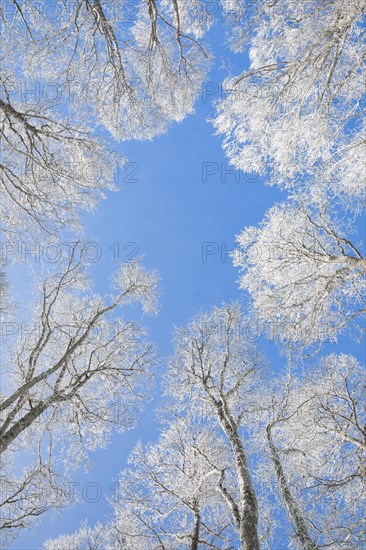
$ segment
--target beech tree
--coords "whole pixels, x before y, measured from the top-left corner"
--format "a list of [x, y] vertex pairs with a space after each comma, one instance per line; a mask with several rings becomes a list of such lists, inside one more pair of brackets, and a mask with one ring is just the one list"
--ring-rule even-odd
[[91, 529], [85, 524], [76, 534], [60, 536], [56, 539], [46, 541], [45, 546], [47, 550], [84, 548], [87, 541], [92, 548], [96, 537], [102, 533], [104, 547], [134, 549], [165, 548], [163, 549], [184, 548], [196, 549], [203, 546], [211, 548], [232, 548], [237, 541], [237, 537], [228, 508], [219, 488], [225, 470], [231, 468], [230, 455], [226, 443], [211, 424], [203, 425], [196, 416], [194, 423], [178, 417], [163, 431], [157, 442], [144, 448], [139, 443], [130, 457], [131, 466], [122, 471], [118, 484], [119, 490], [114, 506], [113, 519], [103, 526], [97, 525], [96, 529]]
[[60, 477], [53, 472], [47, 463], [30, 465], [25, 468], [21, 476], [14, 473], [11, 463], [1, 455], [0, 460], [0, 543], [2, 548], [7, 547], [16, 536], [19, 529], [30, 527], [35, 520], [50, 508], [54, 510], [60, 509], [71, 503], [71, 493], [69, 488], [61, 483]]
[[218, 487], [222, 480], [222, 472], [230, 466], [230, 456], [225, 442], [216, 437], [217, 434], [209, 423], [203, 426], [201, 422], [194, 425], [185, 419], [179, 418], [163, 431], [157, 443], [149, 446], [145, 449], [138, 445], [129, 459], [133, 466], [123, 471], [119, 481], [119, 495], [120, 503], [116, 505], [114, 511], [116, 518], [114, 529], [118, 531], [127, 548], [175, 548], [180, 547], [195, 550], [202, 546], [214, 548], [228, 547], [236, 539], [232, 521], [223, 496], [218, 492]]
[[362, 331], [365, 308], [365, 261], [362, 245], [353, 238], [357, 224], [352, 224], [365, 207], [365, 184], [364, 157], [365, 139], [364, 34], [366, 4], [364, 0], [358, 0], [350, 4], [343, 0], [296, 2], [287, 0], [240, 3], [229, 0], [222, 3], [230, 24], [237, 32], [230, 32], [230, 45], [235, 52], [243, 52], [248, 45], [250, 64], [248, 70], [237, 76], [230, 76], [225, 83], [226, 96], [219, 102], [214, 123], [219, 133], [224, 135], [224, 147], [231, 162], [239, 169], [262, 174], [267, 182], [289, 190], [288, 202], [277, 205], [269, 210], [259, 228], [248, 227], [238, 237], [240, 252], [235, 255], [235, 263], [242, 271], [239, 280], [241, 288], [248, 291], [253, 301], [253, 311], [261, 323], [266, 324], [271, 334], [283, 342], [305, 345], [335, 339], [347, 327]]
[[247, 416], [254, 410], [256, 405], [254, 390], [263, 361], [253, 340], [253, 335], [249, 329], [250, 325], [243, 316], [238, 305], [234, 304], [214, 309], [210, 313], [197, 316], [187, 328], [179, 329], [176, 334], [176, 353], [169, 365], [168, 390], [175, 400], [178, 408], [187, 403], [189, 407], [204, 405], [209, 412], [209, 416], [215, 419], [229, 443], [235, 464], [237, 495], [223, 492], [232, 513], [242, 548], [254, 550], [259, 547], [258, 522], [258, 502], [249, 465], [248, 451], [245, 445], [243, 428]]
[[239, 247], [234, 257], [235, 263], [243, 272], [239, 280], [241, 287], [249, 292], [252, 298], [254, 311], [260, 321], [266, 324], [272, 336], [278, 337], [280, 341], [308, 344], [326, 340], [335, 340], [338, 334], [348, 325], [363, 332], [363, 322], [366, 310], [365, 292], [366, 276], [366, 259], [361, 252], [359, 246], [350, 241], [340, 221], [325, 207], [320, 210], [295, 201], [288, 201], [270, 208], [259, 228], [247, 227], [237, 238]]
[[325, 547], [340, 550], [363, 547], [366, 535], [366, 526], [364, 517], [365, 481], [366, 426], [363, 369], [351, 355], [330, 355], [304, 370], [291, 366], [277, 377], [259, 376], [264, 364], [255, 345], [256, 336], [237, 305], [231, 304], [198, 316], [186, 328], [176, 330], [176, 354], [170, 361], [166, 381], [166, 397], [159, 413], [163, 428], [159, 439], [145, 448], [139, 443], [130, 458], [130, 466], [122, 471], [113, 505], [113, 519], [92, 529], [85, 524], [77, 533], [61, 536], [45, 543], [46, 550], [69, 550], [90, 544], [92, 548], [190, 548], [209, 547], [221, 549], [234, 548], [253, 548], [253, 541], [261, 548], [270, 548], [278, 524], [285, 529], [293, 547], [302, 550], [319, 550]]
[[[159, 414], [166, 426], [157, 442], [144, 449], [139, 444], [131, 457], [132, 467], [121, 472], [119, 502], [115, 509], [114, 527], [120, 530], [126, 548], [198, 548], [204, 546], [223, 549], [238, 545], [245, 550], [260, 548], [259, 529], [263, 536], [264, 514], [259, 528], [258, 502], [249, 461], [252, 451], [245, 439], [244, 433], [255, 408], [256, 399], [254, 389], [257, 384], [258, 373], [263, 363], [255, 344], [251, 338], [251, 330], [237, 303], [217, 308], [208, 313], [197, 316], [186, 328], [178, 329], [176, 335], [176, 352], [170, 362], [166, 382], [167, 397]], [[63, 542], [71, 539], [61, 537], [46, 543], [47, 550], [69, 548]]]
[[58, 117], [49, 106], [41, 104], [32, 106], [0, 100], [0, 108], [2, 115], [1, 133], [2, 141], [1, 181], [2, 191], [1, 211], [2, 229], [11, 242], [19, 238], [19, 231], [22, 239], [32, 236], [44, 235], [56, 238], [59, 231], [63, 229], [79, 229], [78, 214], [80, 209], [91, 210], [104, 195], [103, 191], [107, 189], [117, 189], [112, 178], [119, 157], [109, 150], [102, 140], [94, 139], [90, 129], [72, 124], [68, 118]]
[[[123, 162], [119, 155], [113, 153], [106, 139], [96, 138], [90, 127], [85, 124], [76, 123], [67, 112], [67, 106], [63, 105], [63, 111], [59, 113], [57, 97], [52, 99], [37, 92], [25, 96], [22, 87], [27, 80], [19, 68], [19, 54], [13, 58], [16, 38], [11, 28], [8, 35], [4, 35], [0, 77], [1, 90], [0, 109], [0, 132], [2, 145], [1, 172], [1, 185], [2, 199], [0, 208], [1, 218], [1, 230], [10, 241], [42, 236], [56, 238], [62, 229], [79, 229], [78, 214], [79, 209], [91, 210], [104, 195], [103, 191], [107, 189], [116, 189], [113, 178], [116, 164]], [[37, 82], [28, 86], [39, 86], [41, 91], [43, 86]]]
[[[140, 302], [145, 313], [154, 311], [156, 276], [135, 262], [123, 265], [115, 275], [113, 281], [114, 292], [108, 302], [91, 292], [85, 272], [84, 251], [75, 245], [60, 271], [51, 274], [41, 283], [34, 307], [34, 318], [28, 323], [22, 323], [16, 345], [11, 346], [8, 358], [3, 364], [1, 404], [0, 453], [10, 465], [24, 448], [33, 448], [36, 466], [33, 475], [44, 476], [47, 469], [50, 473], [49, 484], [57, 479], [52, 470], [54, 456], [62, 457], [66, 467], [75, 467], [87, 460], [87, 452], [107, 443], [113, 427], [122, 430], [134, 423], [143, 399], [148, 397], [154, 359], [153, 347], [142, 339], [142, 329], [135, 323], [127, 322], [114, 314], [121, 306], [135, 301]], [[13, 498], [8, 492], [2, 504], [7, 529], [26, 525], [33, 513], [34, 502], [28, 502], [24, 495], [28, 487], [25, 481], [29, 475], [28, 469], [18, 483], [9, 484], [9, 491], [14, 486]], [[20, 522], [17, 504], [21, 495], [24, 516]], [[43, 506], [41, 498], [39, 506]]]
[[[236, 52], [243, 52], [248, 45], [250, 64], [248, 70], [236, 76], [230, 76], [225, 82], [226, 97], [218, 104], [218, 111], [214, 123], [218, 132], [224, 136], [224, 147], [231, 162], [244, 171], [272, 175], [268, 182], [287, 187], [302, 187], [311, 173], [317, 173], [321, 164], [320, 180], [348, 201], [350, 195], [358, 198], [350, 203], [359, 208], [358, 200], [364, 204], [365, 185], [363, 172], [363, 154], [365, 143], [364, 110], [365, 95], [364, 74], [365, 43], [363, 39], [366, 11], [366, 1], [333, 0], [302, 2], [287, 0], [242, 3], [228, 0], [222, 3], [229, 21], [231, 47]], [[324, 168], [332, 173], [324, 179]]]
[[165, 130], [170, 121], [180, 121], [193, 110], [193, 103], [200, 89], [207, 67], [209, 57], [199, 41], [213, 21], [201, 0], [190, 3], [175, 0], [165, 1], [145, 0], [126, 4], [120, 0], [109, 2], [102, 0], [82, 0], [68, 4], [57, 0], [50, 9], [45, 9], [37, 2], [29, 0], [25, 2], [12, 2], [14, 8], [3, 15], [9, 30], [9, 38], [17, 53], [25, 51], [25, 72], [29, 75], [37, 71], [37, 76], [56, 82], [71, 101], [74, 116], [81, 117], [85, 106], [84, 115], [92, 117], [99, 124], [103, 124], [117, 139], [149, 139]]
[[2, 6], [3, 46], [1, 64], [1, 134], [4, 151], [1, 165], [3, 197], [1, 214], [3, 226], [14, 240], [14, 232], [20, 228], [24, 234], [35, 229], [55, 235], [64, 227], [77, 226], [79, 208], [91, 209], [103, 195], [103, 190], [115, 188], [114, 179], [115, 166], [123, 160], [111, 151], [112, 147], [105, 138], [101, 139], [92, 128], [103, 126], [117, 139], [149, 139], [165, 131], [170, 121], [180, 121], [192, 111], [209, 63], [209, 56], [199, 41], [212, 22], [203, 2], [197, 1], [192, 5], [177, 1], [150, 1], [133, 2], [89, 0], [67, 3], [58, 0], [50, 6], [29, 0], [19, 2], [11, 0]]
[[332, 354], [301, 375], [288, 375], [277, 383], [266, 431], [270, 458], [272, 462], [272, 474], [277, 483], [277, 495], [287, 511], [294, 531], [293, 536], [297, 546], [306, 550], [313, 550], [326, 547], [339, 549], [360, 548], [366, 543], [366, 525], [363, 511], [365, 504], [365, 463], [366, 453], [365, 380], [363, 368], [353, 356]]

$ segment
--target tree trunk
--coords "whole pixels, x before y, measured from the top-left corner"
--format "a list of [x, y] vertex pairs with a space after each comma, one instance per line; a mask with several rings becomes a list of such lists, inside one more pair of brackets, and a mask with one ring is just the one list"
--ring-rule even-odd
[[253, 487], [248, 462], [243, 444], [237, 431], [237, 427], [225, 405], [221, 401], [215, 403], [219, 421], [229, 441], [232, 448], [236, 464], [241, 505], [239, 533], [241, 542], [241, 546], [243, 550], [260, 550], [260, 546], [258, 534], [258, 507], [256, 495]]
[[0, 438], [0, 454], [4, 452], [11, 443], [27, 428], [51, 405], [52, 401], [49, 399], [45, 401], [40, 403], [33, 408], [21, 418], [21, 419], [14, 423], [12, 427], [7, 431], [5, 435]]
[[198, 550], [199, 539], [200, 527], [200, 520], [201, 522], [200, 513], [197, 504], [194, 511], [194, 518], [195, 522], [194, 527], [194, 532], [192, 537], [191, 550]]
[[287, 483], [279, 454], [272, 440], [271, 430], [271, 426], [267, 426], [267, 436], [269, 443], [271, 457], [274, 463], [275, 470], [281, 493], [286, 508], [290, 516], [295, 527], [296, 536], [302, 544], [304, 550], [319, 550], [318, 546], [313, 542], [308, 531], [306, 523], [302, 514], [294, 499]]

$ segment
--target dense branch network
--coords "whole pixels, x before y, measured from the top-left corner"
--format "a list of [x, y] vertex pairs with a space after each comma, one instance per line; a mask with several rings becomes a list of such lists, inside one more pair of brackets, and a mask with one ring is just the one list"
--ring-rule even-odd
[[[125, 321], [113, 313], [119, 308], [133, 301], [139, 301], [146, 312], [154, 310], [155, 275], [146, 271], [137, 263], [125, 264], [115, 276], [116, 291], [110, 303], [104, 303], [102, 297], [90, 293], [85, 273], [83, 250], [75, 246], [63, 268], [48, 277], [41, 283], [39, 300], [34, 307], [34, 319], [22, 324], [15, 344], [10, 346], [8, 361], [4, 361], [2, 367], [4, 374], [1, 399], [0, 453], [9, 464], [26, 446], [33, 450], [38, 466], [30, 478], [31, 483], [34, 475], [45, 476], [46, 466], [49, 471], [48, 481], [56, 483], [53, 473], [53, 456], [63, 449], [64, 463], [75, 467], [86, 458], [86, 451], [105, 444], [113, 428], [122, 430], [133, 425], [144, 398], [148, 398], [153, 374], [154, 353], [151, 345], [143, 341], [141, 328], [135, 323]], [[8, 499], [3, 502], [5, 514], [16, 517], [19, 512], [16, 502]], [[23, 495], [25, 521], [34, 513]], [[21, 494], [30, 489], [22, 478], [19, 484]], [[13, 520], [8, 518], [6, 522], [11, 528]], [[13, 527], [18, 527], [14, 518]]]

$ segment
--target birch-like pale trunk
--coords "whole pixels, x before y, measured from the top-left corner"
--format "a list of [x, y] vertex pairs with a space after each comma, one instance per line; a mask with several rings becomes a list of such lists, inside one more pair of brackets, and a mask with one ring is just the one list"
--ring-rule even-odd
[[238, 522], [239, 533], [242, 550], [260, 550], [260, 546], [258, 534], [258, 507], [257, 498], [254, 490], [247, 458], [243, 443], [238, 433], [237, 426], [224, 401], [215, 401], [215, 406], [220, 424], [226, 435], [233, 451], [236, 466], [241, 508], [239, 515]]
[[300, 509], [297, 505], [295, 500], [288, 485], [280, 457], [277, 449], [273, 441], [271, 431], [273, 426], [269, 425], [266, 430], [268, 439], [271, 457], [273, 461], [280, 490], [285, 506], [295, 528], [296, 537], [300, 542], [304, 550], [319, 550], [318, 546], [313, 541], [309, 533], [306, 522]]

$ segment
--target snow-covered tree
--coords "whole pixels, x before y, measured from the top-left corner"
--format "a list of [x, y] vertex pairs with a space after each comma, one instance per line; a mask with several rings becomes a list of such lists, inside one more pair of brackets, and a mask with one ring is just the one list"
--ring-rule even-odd
[[70, 492], [67, 486], [63, 486], [60, 482], [60, 477], [53, 472], [47, 463], [34, 464], [26, 467], [21, 476], [15, 474], [8, 460], [2, 454], [0, 461], [0, 548], [6, 548], [16, 536], [19, 529], [31, 526], [33, 521], [49, 509], [57, 510], [70, 504]]
[[1, 323], [5, 322], [5, 319], [9, 316], [13, 309], [14, 304], [9, 291], [9, 283], [6, 271], [6, 264], [4, 260], [0, 257], [0, 317]]
[[[87, 459], [87, 451], [106, 445], [113, 428], [121, 430], [132, 426], [144, 397], [148, 397], [153, 375], [152, 368], [154, 357], [153, 347], [142, 339], [142, 330], [136, 323], [128, 322], [115, 315], [119, 308], [132, 302], [140, 302], [145, 313], [155, 311], [155, 273], [146, 271], [138, 262], [126, 264], [114, 275], [114, 291], [107, 303], [101, 296], [92, 294], [86, 276], [83, 250], [75, 246], [59, 271], [51, 274], [40, 284], [33, 310], [35, 316], [27, 323], [21, 323], [16, 344], [10, 346], [8, 359], [3, 360], [1, 398], [0, 452], [8, 463], [13, 461], [24, 448], [33, 449], [38, 474], [44, 474], [47, 466], [52, 476], [53, 459], [62, 456], [65, 466], [76, 466]], [[8, 499], [4, 513], [9, 527], [12, 517], [18, 518], [17, 500]], [[27, 502], [23, 499], [25, 522], [27, 518]], [[22, 487], [24, 476], [18, 482]], [[20, 523], [15, 519], [14, 528]]]
[[165, 430], [156, 444], [148, 446], [145, 450], [139, 444], [130, 459], [134, 469], [129, 468], [122, 472], [119, 484], [121, 504], [115, 507], [116, 527], [123, 534], [127, 548], [134, 549], [154, 548], [158, 545], [164, 548], [190, 548], [194, 550], [202, 546], [217, 548], [228, 547], [236, 537], [235, 529], [225, 501], [219, 490], [224, 470], [231, 467], [227, 445], [217, 434], [210, 424], [194, 423], [180, 418]]
[[[47, 540], [44, 545], [45, 550], [85, 550], [86, 548], [89, 550], [116, 550], [120, 549], [129, 550], [125, 540], [118, 530], [115, 524], [105, 524], [97, 523], [92, 529], [85, 521], [82, 526], [76, 533], [69, 535], [62, 535], [54, 539]], [[138, 545], [132, 548], [139, 548]]]
[[[236, 167], [249, 172], [271, 175], [270, 182], [287, 187], [302, 187], [310, 175], [322, 169], [320, 180], [359, 210], [361, 200], [364, 206], [365, 186], [363, 160], [365, 144], [365, 101], [364, 70], [365, 49], [364, 32], [366, 13], [366, 0], [316, 0], [301, 2], [289, 0], [237, 2], [232, 0], [224, 0], [223, 5], [230, 23], [230, 42], [234, 51], [241, 52], [249, 45], [250, 67], [238, 76], [230, 76], [225, 82], [226, 96], [218, 105], [218, 111], [214, 123], [219, 133], [224, 135], [224, 147], [229, 158]], [[325, 178], [324, 169], [330, 174]]]
[[[130, 459], [132, 466], [122, 471], [117, 503], [114, 507], [115, 517], [106, 528], [110, 533], [111, 526], [118, 530], [126, 549], [164, 548], [168, 549], [208, 547], [222, 549], [237, 547], [253, 550], [260, 547], [258, 530], [263, 536], [265, 520], [262, 514], [259, 529], [258, 504], [250, 463], [252, 451], [248, 444], [246, 430], [254, 413], [257, 399], [254, 391], [258, 383], [258, 374], [263, 362], [252, 339], [253, 335], [248, 323], [237, 304], [230, 304], [198, 316], [185, 328], [178, 329], [176, 335], [176, 353], [170, 362], [166, 383], [167, 396], [160, 410], [160, 416], [165, 426], [158, 441], [145, 449], [139, 443]], [[64, 536], [46, 543], [47, 550], [63, 550], [68, 548]], [[79, 537], [81, 532], [71, 536]]]
[[176, 352], [170, 363], [168, 377], [167, 390], [174, 400], [173, 409], [182, 410], [186, 406], [188, 411], [203, 408], [207, 418], [214, 419], [229, 444], [234, 462], [235, 494], [225, 489], [225, 475], [221, 487], [222, 493], [231, 511], [234, 523], [237, 529], [241, 547], [247, 550], [259, 549], [259, 525], [263, 528], [263, 523], [259, 524], [258, 500], [254, 486], [253, 477], [249, 463], [249, 451], [245, 442], [245, 431], [248, 427], [257, 405], [255, 389], [257, 388], [264, 363], [255, 343], [255, 333], [251, 329], [250, 321], [244, 317], [237, 303], [216, 308], [206, 314], [199, 315], [186, 327], [176, 331]]
[[11, 1], [2, 4], [2, 51], [0, 80], [1, 90], [0, 104], [2, 149], [1, 178], [2, 191], [1, 212], [2, 226], [14, 240], [16, 231], [21, 229], [23, 237], [36, 229], [54, 235], [64, 227], [77, 226], [79, 208], [91, 209], [103, 195], [103, 190], [114, 188], [114, 174], [117, 162], [123, 162], [113, 152], [105, 139], [96, 138], [94, 128], [103, 126], [117, 139], [149, 139], [165, 131], [171, 121], [179, 121], [192, 112], [209, 64], [209, 56], [199, 41], [213, 21], [201, 0], [192, 3], [152, 0], [128, 3], [123, 1], [83, 0], [72, 2], [57, 1], [48, 6], [32, 0]]
[[364, 514], [366, 488], [365, 473], [366, 445], [365, 386], [364, 370], [354, 357], [347, 355], [330, 355], [321, 361], [320, 365], [299, 376], [287, 376], [278, 383], [266, 429], [269, 450], [268, 454], [272, 462], [272, 474], [279, 487], [274, 491], [287, 511], [293, 531], [293, 537], [296, 547], [306, 550], [313, 550], [325, 547], [339, 549], [362, 548], [366, 540], [366, 525]]
[[238, 540], [227, 505], [219, 489], [225, 469], [231, 467], [230, 456], [226, 442], [220, 438], [210, 424], [194, 423], [178, 418], [165, 429], [156, 443], [148, 445], [145, 450], [139, 443], [129, 459], [131, 466], [122, 471], [114, 500], [114, 516], [112, 521], [94, 529], [84, 526], [75, 534], [61, 536], [44, 544], [47, 550], [65, 550], [85, 547], [86, 542], [102, 533], [105, 548], [134, 550], [189, 548], [193, 550], [204, 546], [219, 549], [232, 547]]
[[230, 43], [234, 51], [243, 52], [248, 44], [250, 63], [248, 71], [226, 80], [227, 95], [219, 104], [215, 124], [219, 132], [225, 135], [224, 145], [229, 158], [238, 168], [263, 174], [267, 182], [291, 189], [289, 201], [270, 208], [259, 228], [249, 227], [238, 236], [238, 243], [241, 251], [235, 255], [235, 264], [241, 268], [240, 286], [249, 292], [257, 316], [280, 341], [304, 345], [336, 339], [346, 326], [362, 328], [365, 306], [366, 265], [362, 244], [355, 241], [351, 235], [355, 230], [351, 220], [365, 208], [366, 184], [364, 163], [365, 141], [364, 31], [366, 12], [366, 1], [360, 0], [351, 3], [341, 0], [294, 2], [287, 0], [239, 3], [228, 0], [223, 3], [228, 19], [238, 33], [231, 33]]
[[42, 79], [46, 82], [55, 82], [70, 101], [74, 116], [80, 120], [83, 114], [104, 126], [118, 139], [149, 139], [165, 131], [170, 121], [180, 121], [193, 110], [193, 104], [200, 90], [208, 65], [209, 57], [199, 40], [214, 21], [203, 1], [185, 2], [178, 0], [144, 0], [128, 3], [121, 0], [80, 0], [70, 3], [58, 0], [48, 9], [33, 0], [27, 0], [22, 2], [10, 2], [3, 14], [5, 25], [5, 43], [14, 48], [9, 57], [24, 55], [24, 73]]
[[1, 228], [12, 242], [21, 234], [22, 239], [34, 235], [44, 234], [55, 237], [58, 231], [64, 228], [78, 228], [78, 212], [80, 208], [91, 210], [103, 196], [103, 189], [114, 189], [113, 174], [119, 157], [112, 153], [102, 141], [94, 139], [90, 129], [72, 124], [69, 118], [57, 116], [51, 106], [43, 101], [29, 106], [9, 97], [5, 100], [0, 100], [2, 150], [1, 173]]
[[[107, 524], [97, 523], [94, 527], [90, 527], [86, 521], [85, 521], [77, 532], [70, 535], [62, 535], [54, 539], [49, 539], [44, 542], [44, 550], [85, 550], [86, 548], [89, 550], [119, 550], [117, 549], [129, 550], [133, 548], [140, 549], [138, 537], [136, 540], [136, 546], [128, 546], [125, 538], [117, 526], [116, 522], [112, 522]], [[125, 528], [128, 526], [125, 523]]]
[[302, 344], [310, 344], [318, 341], [333, 340], [349, 324], [362, 330], [362, 324], [366, 310], [365, 288], [366, 282], [366, 259], [355, 245], [349, 239], [341, 222], [324, 207], [320, 210], [309, 207], [295, 201], [288, 201], [271, 208], [259, 228], [252, 227], [246, 228], [237, 238], [239, 248], [235, 255], [235, 262], [243, 272], [239, 279], [241, 287], [249, 292], [253, 300], [254, 311], [261, 323], [267, 324], [270, 334], [284, 341]]
[[170, 362], [166, 382], [167, 396], [159, 410], [164, 429], [157, 441], [144, 448], [140, 442], [130, 457], [130, 466], [122, 471], [113, 504], [114, 516], [109, 522], [92, 529], [85, 525], [76, 533], [45, 542], [47, 550], [66, 550], [83, 547], [102, 536], [101, 548], [151, 549], [156, 547], [167, 549], [211, 547], [221, 550], [231, 548], [270, 548], [278, 523], [286, 532], [292, 547], [305, 550], [362, 548], [365, 543], [366, 527], [363, 515], [365, 493], [365, 386], [363, 369], [354, 357], [347, 355], [330, 355], [305, 371], [292, 368], [280, 377], [259, 376], [264, 364], [256, 348], [256, 335], [235, 303], [198, 316], [185, 328], [178, 329], [176, 335], [176, 352]]

